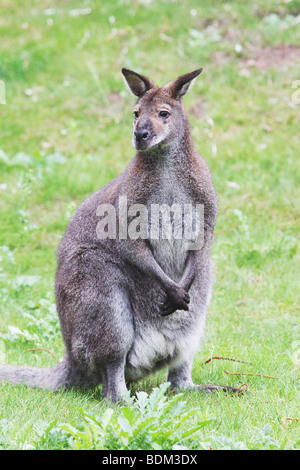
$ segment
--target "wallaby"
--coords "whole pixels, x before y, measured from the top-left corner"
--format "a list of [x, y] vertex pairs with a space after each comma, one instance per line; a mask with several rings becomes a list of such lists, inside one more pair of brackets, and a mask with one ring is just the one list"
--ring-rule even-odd
[[[197, 153], [192, 140], [189, 123], [181, 100], [202, 68], [181, 76], [160, 88], [148, 78], [124, 67], [122, 72], [129, 88], [138, 99], [134, 108], [133, 143], [137, 153], [124, 172], [88, 198], [77, 208], [69, 223], [58, 249], [55, 288], [57, 306], [66, 352], [63, 361], [50, 369], [16, 366], [0, 366], [0, 379], [54, 390], [78, 386], [88, 387], [102, 384], [103, 396], [115, 402], [121, 400], [127, 385], [163, 367], [168, 367], [167, 379], [171, 389], [196, 388], [209, 391], [220, 389], [236, 391], [234, 387], [211, 385], [194, 385], [191, 374], [193, 359], [203, 337], [212, 285], [211, 249], [218, 208], [217, 199], [209, 169], [203, 158]], [[179, 237], [150, 237], [151, 221], [147, 220], [148, 231], [144, 229], [129, 238], [129, 227], [124, 226], [124, 213], [128, 223], [136, 222], [137, 214], [162, 206], [171, 208], [171, 227], [175, 228], [174, 208], [191, 205], [204, 207], [203, 236], [201, 247], [197, 249], [187, 248], [186, 240]], [[105, 224], [108, 236], [100, 236]], [[157, 227], [162, 228], [161, 213]], [[184, 221], [177, 218], [180, 229]], [[195, 219], [198, 232], [201, 224]], [[116, 219], [107, 217], [109, 213]]]

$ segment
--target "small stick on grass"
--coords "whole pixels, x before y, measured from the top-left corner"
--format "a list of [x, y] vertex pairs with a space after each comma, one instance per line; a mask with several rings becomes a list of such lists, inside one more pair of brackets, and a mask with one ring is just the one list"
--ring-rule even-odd
[[249, 373], [237, 372], [232, 372], [225, 370], [223, 371], [226, 373], [232, 375], [243, 375], [252, 376], [263, 377], [273, 379], [277, 379], [277, 377], [270, 376], [266, 375], [258, 374]]
[[121, 173], [120, 172], [120, 170], [118, 166], [115, 162], [111, 160], [107, 160], [107, 162], [109, 165], [113, 167], [117, 174]]
[[56, 355], [49, 350], [45, 348], [31, 348], [26, 350], [25, 351], [25, 352], [34, 351], [39, 351], [37, 350], [45, 351], [52, 355], [58, 364], [59, 360]]
[[252, 365], [251, 364], [251, 363], [239, 360], [233, 358], [221, 357], [215, 356], [213, 357], [212, 357], [205, 361], [204, 364], [210, 363], [209, 362], [213, 359], [222, 360], [227, 360], [237, 362], [248, 364]]
[[249, 388], [247, 383], [242, 383], [244, 384], [241, 384], [238, 388], [237, 392], [234, 393], [230, 395], [231, 397], [235, 396], [236, 393], [237, 395], [238, 396], [244, 395], [248, 390], [248, 388]]
[[287, 424], [287, 421], [300, 421], [300, 418], [288, 417], [285, 417], [281, 418], [281, 420], [282, 424], [285, 428]]
[[238, 225], [238, 223], [235, 223], [231, 228], [222, 230], [218, 230], [214, 232], [215, 234], [216, 235], [224, 233], [226, 233], [234, 231], [234, 230]]

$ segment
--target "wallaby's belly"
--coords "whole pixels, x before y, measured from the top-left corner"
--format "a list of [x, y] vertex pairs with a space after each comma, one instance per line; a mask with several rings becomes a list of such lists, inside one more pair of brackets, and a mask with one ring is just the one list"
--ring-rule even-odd
[[166, 366], [171, 366], [193, 356], [198, 349], [204, 334], [206, 319], [206, 309], [210, 294], [203, 287], [200, 279], [198, 276], [189, 290], [191, 301], [189, 305], [189, 311], [179, 310], [166, 317], [161, 316], [159, 312], [159, 303], [162, 298], [159, 293], [156, 285], [142, 279], [135, 279], [142, 294], [142, 299], [131, 296], [131, 302], [134, 330], [133, 342], [126, 359], [125, 377], [128, 382], [134, 382]]
[[[206, 316], [201, 314], [189, 322], [188, 313], [183, 311], [175, 313], [170, 317], [159, 322], [139, 325], [137, 329], [133, 345], [127, 356], [125, 372], [126, 380], [130, 382], [134, 382], [165, 366], [169, 366], [191, 356], [197, 351], [205, 329]], [[186, 322], [181, 320], [188, 320]]]
[[[196, 284], [190, 289], [191, 301], [188, 312], [179, 310], [168, 317], [161, 317], [157, 309], [159, 297], [155, 288], [149, 282], [141, 285], [140, 291], [144, 293], [145, 302], [140, 301], [137, 306], [132, 299], [133, 309], [133, 315], [136, 316], [135, 323], [135, 336], [133, 345], [127, 356], [125, 375], [128, 382], [134, 382], [163, 367], [172, 365], [186, 357], [190, 357], [197, 351], [205, 329], [206, 316], [202, 300], [198, 299], [198, 290]], [[180, 281], [184, 272], [188, 254], [188, 241], [183, 237], [176, 239], [172, 236], [163, 240], [161, 235], [158, 240], [150, 237], [149, 241], [155, 260], [169, 277], [176, 282]], [[172, 194], [174, 185], [164, 200], [171, 206], [177, 200], [176, 195]], [[176, 221], [172, 220], [172, 234], [180, 232], [181, 222], [176, 226]], [[192, 203], [188, 198], [184, 198], [183, 204]], [[144, 317], [142, 321], [138, 320], [140, 316]]]
[[156, 330], [150, 326], [141, 331], [139, 331], [135, 338], [134, 343], [127, 357], [127, 361], [125, 371], [125, 376], [127, 381], [134, 382], [142, 378], [152, 372], [170, 363], [176, 357], [177, 351], [176, 345], [174, 342], [170, 343], [166, 338], [162, 332]]

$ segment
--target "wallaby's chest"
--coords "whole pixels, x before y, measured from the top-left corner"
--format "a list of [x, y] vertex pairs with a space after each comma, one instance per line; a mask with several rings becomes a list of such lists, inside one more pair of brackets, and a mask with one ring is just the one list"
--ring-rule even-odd
[[149, 221], [149, 238], [155, 259], [165, 272], [174, 280], [179, 281], [183, 273], [187, 255], [187, 243], [184, 232], [184, 216], [189, 207], [192, 208], [193, 202], [187, 189], [180, 179], [178, 173], [171, 169], [166, 168], [162, 168], [157, 180], [155, 188], [150, 196], [148, 204], [148, 210], [150, 214]]
[[181, 203], [192, 202], [189, 193], [189, 189], [186, 185], [186, 180], [180, 172], [174, 163], [174, 165], [167, 166], [169, 165], [162, 166], [157, 170], [155, 178], [155, 183], [153, 186], [152, 192], [149, 198], [149, 202], [151, 203], [155, 202], [159, 204], [166, 204], [171, 205], [175, 203]]

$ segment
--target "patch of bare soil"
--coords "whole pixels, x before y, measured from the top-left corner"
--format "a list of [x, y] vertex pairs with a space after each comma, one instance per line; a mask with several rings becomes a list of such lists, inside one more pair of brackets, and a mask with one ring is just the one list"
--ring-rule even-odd
[[234, 56], [222, 50], [215, 50], [211, 55], [212, 62], [216, 65], [217, 68], [220, 68], [226, 65], [230, 62], [234, 61]]
[[268, 47], [259, 50], [254, 57], [247, 59], [241, 60], [241, 66], [246, 67], [252, 66], [262, 70], [266, 70], [273, 69], [282, 70], [286, 69], [291, 66], [300, 61], [300, 47], [293, 45], [278, 45], [280, 46]]
[[188, 114], [190, 114], [194, 116], [198, 119], [202, 120], [207, 114], [207, 104], [205, 100], [200, 98], [199, 98], [195, 100], [194, 100], [193, 104], [187, 107]]

